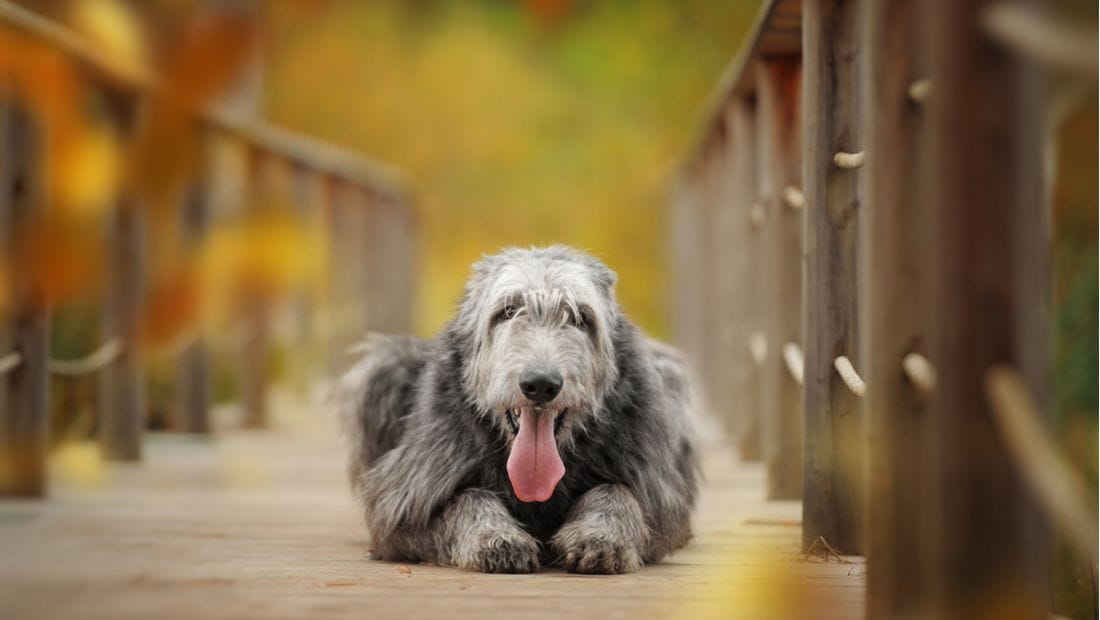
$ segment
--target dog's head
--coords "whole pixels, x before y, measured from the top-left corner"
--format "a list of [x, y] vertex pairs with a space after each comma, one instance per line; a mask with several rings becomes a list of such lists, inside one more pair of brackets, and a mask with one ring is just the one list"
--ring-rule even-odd
[[468, 345], [463, 388], [476, 410], [499, 429], [509, 444], [508, 474], [517, 497], [522, 501], [539, 502], [549, 499], [565, 471], [559, 452], [575, 430], [597, 413], [618, 377], [612, 334], [622, 317], [614, 295], [615, 274], [594, 257], [560, 246], [546, 248], [510, 249], [485, 258], [475, 265], [454, 325]]

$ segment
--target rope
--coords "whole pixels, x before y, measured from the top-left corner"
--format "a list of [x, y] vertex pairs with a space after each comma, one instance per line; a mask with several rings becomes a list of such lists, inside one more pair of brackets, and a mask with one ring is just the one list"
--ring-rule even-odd
[[856, 371], [851, 362], [846, 356], [838, 356], [833, 363], [834, 367], [849, 389], [856, 395], [862, 397], [865, 395], [867, 387], [866, 384]]
[[6, 374], [19, 366], [22, 362], [22, 355], [17, 351], [13, 351], [0, 358], [0, 375]]
[[762, 367], [766, 361], [767, 353], [767, 340], [763, 332], [755, 331], [750, 334], [748, 340], [748, 350], [753, 361], [757, 367]]
[[1026, 484], [1037, 501], [1051, 518], [1057, 522], [1075, 544], [1079, 553], [1095, 567], [1099, 561], [1097, 551], [1100, 544], [1096, 528], [1097, 516], [1088, 506], [1095, 504], [1087, 487], [1061, 457], [1055, 444], [1048, 434], [1038, 410], [1021, 376], [1012, 368], [1001, 365], [990, 368], [985, 377], [985, 390], [991, 406], [992, 417]]
[[169, 361], [177, 358], [199, 341], [201, 332], [197, 329], [184, 329], [162, 346], [157, 348], [150, 352], [150, 357], [159, 361]]
[[926, 101], [931, 93], [932, 85], [931, 79], [924, 78], [915, 81], [911, 83], [908, 89], [908, 93], [909, 99], [915, 103], [922, 103]]
[[902, 365], [903, 372], [913, 386], [917, 388], [923, 395], [928, 396], [935, 390], [937, 379], [935, 369], [927, 359], [923, 355], [913, 352], [908, 354], [903, 358]]
[[782, 352], [784, 361], [791, 376], [799, 385], [803, 385], [804, 376], [803, 357], [802, 351], [798, 345], [793, 343], [788, 343], [784, 345]]
[[864, 164], [865, 158], [865, 151], [853, 152], [855, 153], [841, 152], [835, 153], [833, 159], [834, 163], [838, 168], [847, 169], [858, 169]]
[[798, 189], [792, 186], [786, 186], [783, 191], [783, 200], [788, 206], [794, 209], [802, 209], [805, 205], [805, 201], [804, 194]]
[[67, 376], [77, 376], [90, 373], [101, 369], [118, 358], [122, 351], [122, 345], [120, 339], [114, 338], [101, 346], [95, 351], [85, 357], [74, 360], [61, 360], [49, 359], [48, 364], [48, 369], [50, 373]]

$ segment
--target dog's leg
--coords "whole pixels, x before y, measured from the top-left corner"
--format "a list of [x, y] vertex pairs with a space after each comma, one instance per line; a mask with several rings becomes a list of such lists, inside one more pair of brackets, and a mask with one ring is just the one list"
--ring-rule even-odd
[[494, 573], [529, 573], [539, 570], [539, 544], [532, 536], [523, 530], [496, 496], [484, 489], [469, 489], [459, 494], [444, 510], [435, 526], [441, 563], [452, 564], [463, 569]]
[[551, 542], [559, 557], [558, 563], [567, 570], [575, 572], [608, 574], [634, 572], [641, 568], [648, 537], [642, 510], [634, 495], [627, 487], [617, 484], [604, 484], [591, 489], [574, 504], [565, 523], [554, 536]]

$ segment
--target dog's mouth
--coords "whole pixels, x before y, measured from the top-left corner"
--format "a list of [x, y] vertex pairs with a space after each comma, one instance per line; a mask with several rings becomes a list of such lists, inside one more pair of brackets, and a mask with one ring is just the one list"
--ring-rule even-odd
[[508, 475], [517, 498], [524, 502], [545, 502], [552, 496], [565, 471], [556, 443], [556, 435], [560, 430], [567, 410], [556, 411], [531, 407], [521, 407], [507, 412], [506, 416], [515, 436], [507, 464]]
[[[518, 435], [520, 429], [519, 422], [519, 416], [514, 408], [506, 410], [506, 419], [513, 436]], [[561, 409], [556, 415], [554, 422], [554, 431], [555, 437], [558, 435], [563, 427], [566, 416], [570, 411], [567, 409]]]

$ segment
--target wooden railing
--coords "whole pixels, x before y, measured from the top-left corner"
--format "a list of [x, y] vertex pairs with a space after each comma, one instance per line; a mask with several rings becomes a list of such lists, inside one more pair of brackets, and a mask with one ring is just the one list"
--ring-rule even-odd
[[973, 617], [1007, 608], [1020, 617], [1039, 617], [1047, 612], [1041, 514], [1064, 526], [1087, 561], [1096, 563], [1096, 517], [1083, 486], [1062, 462], [1038, 415], [1048, 397], [1048, 201], [1043, 154], [1048, 137], [1039, 84], [1050, 73], [1096, 88], [1096, 31], [1068, 29], [1052, 15], [1025, 12], [1026, 3], [882, 0], [775, 0], [766, 2], [749, 40], [717, 85], [671, 194], [674, 329], [702, 376], [709, 407], [725, 420], [745, 459], [765, 459], [770, 497], [803, 500], [803, 547], [822, 541], [844, 553], [867, 553], [869, 617]]
[[[259, 201], [291, 205], [302, 221], [322, 221], [328, 254], [323, 296], [290, 293], [296, 338], [321, 343], [334, 361], [367, 330], [405, 331], [410, 328], [415, 221], [404, 183], [395, 171], [364, 156], [294, 134], [224, 106], [208, 105], [195, 111], [194, 131], [201, 161], [182, 198], [179, 236], [184, 244], [199, 244], [219, 225], [225, 211], [240, 215]], [[119, 195], [109, 216], [101, 346], [81, 359], [51, 359], [48, 338], [50, 309], [22, 294], [25, 288], [12, 246], [13, 231], [44, 208], [42, 169], [35, 164], [51, 128], [9, 96], [0, 98], [0, 132], [4, 149], [0, 167], [0, 232], [14, 284], [9, 316], [0, 329], [0, 382], [0, 495], [43, 495], [46, 489], [48, 376], [99, 375], [98, 435], [106, 458], [128, 460], [139, 459], [147, 415], [144, 372], [150, 360], [137, 341], [148, 272], [149, 224], [142, 208], [126, 195]], [[79, 73], [82, 88], [93, 89], [109, 102], [116, 127], [133, 127], [144, 102], [161, 95], [161, 86], [150, 76], [123, 69], [82, 37], [18, 5], [0, 1], [0, 27], [59, 54]], [[268, 425], [266, 399], [273, 333], [269, 299], [261, 299], [243, 312], [231, 334], [223, 335], [218, 346], [240, 359], [238, 380], [246, 425], [257, 427]], [[196, 328], [182, 332], [160, 356], [176, 360], [176, 430], [199, 433], [210, 432], [211, 350], [207, 330]], [[213, 160], [216, 152], [235, 160], [238, 170], [227, 170]], [[293, 355], [306, 355], [299, 345]]]

